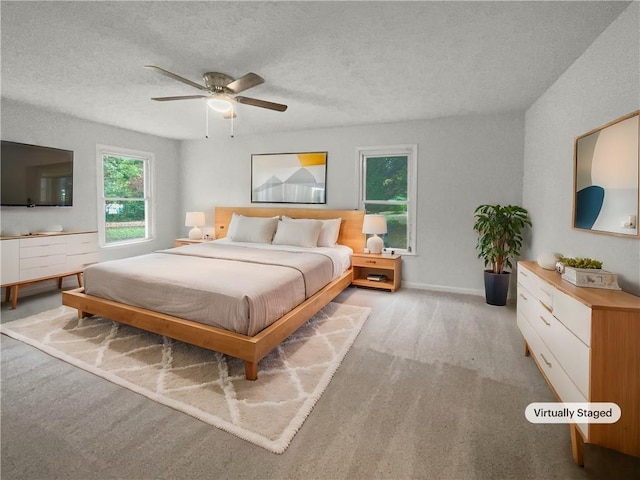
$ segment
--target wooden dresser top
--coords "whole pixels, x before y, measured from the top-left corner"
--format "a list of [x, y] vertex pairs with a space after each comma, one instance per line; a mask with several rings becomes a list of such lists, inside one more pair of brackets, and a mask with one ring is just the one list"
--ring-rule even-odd
[[544, 269], [539, 266], [536, 261], [522, 261], [517, 264], [526, 268], [534, 273], [562, 292], [574, 298], [585, 305], [593, 309], [610, 309], [640, 311], [640, 298], [624, 291], [582, 287], [578, 287], [562, 279], [558, 272]]

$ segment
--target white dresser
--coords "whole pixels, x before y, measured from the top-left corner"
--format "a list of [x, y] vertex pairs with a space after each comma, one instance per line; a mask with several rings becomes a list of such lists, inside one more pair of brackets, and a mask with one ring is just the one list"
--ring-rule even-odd
[[559, 401], [566, 402], [614, 402], [621, 408], [622, 416], [615, 424], [570, 424], [573, 458], [576, 463], [583, 465], [583, 443], [587, 442], [635, 456], [640, 456], [640, 298], [621, 291], [577, 287], [561, 279], [559, 273], [542, 269], [534, 262], [518, 262], [518, 277], [517, 322], [525, 341], [525, 355], [531, 355]]
[[6, 289], [6, 300], [12, 302], [12, 308], [16, 308], [19, 289], [24, 286], [45, 280], [58, 279], [58, 288], [62, 286], [62, 279], [67, 276], [76, 275], [81, 286], [83, 269], [90, 264], [98, 262], [98, 237], [97, 232], [66, 232], [58, 234], [15, 237], [1, 237], [0, 242], [1, 270], [0, 282], [2, 287]]

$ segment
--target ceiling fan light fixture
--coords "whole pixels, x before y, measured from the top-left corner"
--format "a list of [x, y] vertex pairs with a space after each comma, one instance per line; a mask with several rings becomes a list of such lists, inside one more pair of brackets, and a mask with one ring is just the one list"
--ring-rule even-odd
[[233, 107], [232, 103], [228, 98], [222, 97], [214, 97], [207, 101], [208, 106], [214, 110], [221, 113], [229, 112]]

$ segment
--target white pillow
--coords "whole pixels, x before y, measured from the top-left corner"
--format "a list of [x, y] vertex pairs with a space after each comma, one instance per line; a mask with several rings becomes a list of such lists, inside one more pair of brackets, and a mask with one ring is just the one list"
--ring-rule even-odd
[[237, 213], [232, 213], [232, 217], [230, 223], [229, 223], [227, 232], [226, 237], [230, 239], [233, 239], [233, 235], [235, 234], [240, 215], [236, 214]]
[[[337, 218], [335, 219], [319, 220], [322, 224], [319, 237], [318, 236], [317, 246], [322, 247], [335, 247], [339, 234], [342, 218]], [[308, 219], [294, 219], [287, 216], [283, 216], [282, 220], [286, 222], [294, 222], [305, 221]]]
[[330, 247], [332, 248], [336, 246], [339, 234], [342, 218], [337, 218], [335, 219], [322, 220], [323, 225], [318, 239], [318, 246], [323, 247]]
[[278, 217], [265, 218], [263, 217], [246, 217], [239, 214], [234, 226], [234, 231], [231, 240], [237, 242], [264, 243], [271, 243], [274, 234], [278, 224]]
[[290, 245], [304, 247], [316, 247], [322, 226], [322, 221], [309, 219], [307, 220], [299, 220], [295, 222], [289, 221], [278, 221], [277, 230], [273, 239], [273, 244], [282, 245]]

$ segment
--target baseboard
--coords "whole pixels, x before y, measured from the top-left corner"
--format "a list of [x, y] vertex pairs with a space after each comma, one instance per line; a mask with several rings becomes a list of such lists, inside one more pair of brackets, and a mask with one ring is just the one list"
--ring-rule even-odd
[[408, 282], [402, 281], [402, 288], [409, 288], [442, 292], [449, 293], [453, 293], [471, 295], [484, 297], [485, 294], [484, 289], [474, 289], [436, 285]]

